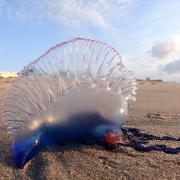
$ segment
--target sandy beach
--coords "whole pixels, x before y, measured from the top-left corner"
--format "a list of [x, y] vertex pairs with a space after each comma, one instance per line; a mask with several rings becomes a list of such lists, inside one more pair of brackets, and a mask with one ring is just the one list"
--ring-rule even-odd
[[[11, 144], [7, 138], [6, 133], [1, 124], [0, 129], [0, 179], [5, 180], [26, 180], [31, 179], [46, 180], [63, 179], [92, 180], [100, 179], [139, 180], [176, 180], [180, 179], [180, 153], [172, 155], [156, 151], [144, 152], [140, 152], [128, 147], [119, 147], [112, 151], [108, 151], [103, 147], [98, 144], [92, 145], [84, 145], [80, 143], [73, 143], [66, 145], [56, 145], [47, 148], [36, 157], [28, 163], [27, 163], [23, 169], [17, 169], [16, 165], [11, 153]], [[154, 82], [149, 82], [139, 81], [138, 84], [137, 97], [137, 101], [134, 106], [129, 110], [127, 122], [123, 125], [126, 127], [134, 127], [158, 136], [171, 136], [176, 138], [180, 138], [180, 84], [176, 83]], [[13, 79], [4, 79], [0, 78], [0, 104], [2, 103], [8, 89]], [[166, 141], [161, 142], [151, 140], [148, 144], [164, 144], [171, 147], [176, 147], [180, 146], [180, 142]], [[0, 107], [0, 122], [1, 120], [1, 109]]]

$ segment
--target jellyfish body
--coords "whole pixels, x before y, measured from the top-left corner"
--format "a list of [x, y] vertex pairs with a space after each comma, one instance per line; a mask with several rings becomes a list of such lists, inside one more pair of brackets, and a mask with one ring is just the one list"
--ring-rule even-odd
[[7, 127], [9, 135], [13, 138], [12, 149], [12, 153], [19, 168], [23, 168], [24, 165], [46, 147], [58, 143], [63, 143], [76, 141], [93, 142], [105, 136], [107, 140], [112, 138], [110, 134], [115, 132], [119, 133], [122, 126], [126, 119], [128, 111], [128, 107], [135, 101], [136, 87], [136, 82], [132, 73], [125, 68], [118, 53], [111, 47], [101, 42], [93, 40], [77, 38], [60, 44], [52, 48], [34, 62], [29, 64], [20, 74], [10, 88], [2, 105], [3, 109], [3, 124]]

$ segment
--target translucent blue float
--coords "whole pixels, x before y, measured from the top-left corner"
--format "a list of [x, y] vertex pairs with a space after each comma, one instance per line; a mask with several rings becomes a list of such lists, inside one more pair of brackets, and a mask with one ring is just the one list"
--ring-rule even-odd
[[8, 133], [12, 139], [12, 153], [19, 168], [21, 168], [42, 150], [48, 146], [58, 143], [63, 143], [75, 141], [93, 142], [104, 137], [110, 143], [121, 142], [122, 138], [121, 128], [127, 117], [128, 109], [135, 101], [136, 87], [136, 82], [133, 75], [122, 63], [121, 58], [116, 50], [104, 43], [88, 39], [77, 38], [54, 46], [36, 60], [23, 69], [19, 76], [14, 82], [10, 88], [2, 105], [3, 112], [2, 117], [3, 124], [7, 127]]

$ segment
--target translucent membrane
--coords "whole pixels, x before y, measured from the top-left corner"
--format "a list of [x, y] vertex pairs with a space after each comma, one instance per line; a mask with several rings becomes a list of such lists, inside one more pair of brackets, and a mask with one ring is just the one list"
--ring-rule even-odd
[[18, 166], [21, 168], [31, 159], [43, 149], [46, 147], [56, 143], [61, 143], [73, 141], [84, 141], [91, 142], [103, 137], [107, 134], [112, 132], [116, 132], [120, 130], [127, 117], [128, 107], [134, 104], [136, 92], [136, 82], [133, 75], [122, 63], [121, 58], [116, 50], [104, 43], [88, 39], [77, 38], [54, 46], [36, 60], [23, 69], [19, 76], [14, 82], [10, 88], [2, 105], [3, 112], [2, 115], [2, 122], [7, 127], [8, 133], [13, 138], [12, 151]]

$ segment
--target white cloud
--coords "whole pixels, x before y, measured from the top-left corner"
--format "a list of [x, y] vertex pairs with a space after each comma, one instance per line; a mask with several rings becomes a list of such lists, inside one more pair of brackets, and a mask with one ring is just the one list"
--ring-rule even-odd
[[180, 73], [180, 59], [176, 60], [175, 60], [165, 65], [166, 66], [162, 69], [165, 71], [169, 73]]
[[97, 9], [93, 7], [93, 4], [88, 6], [81, 2], [73, 1], [64, 1], [63, 3], [61, 2], [55, 1], [57, 2], [46, 1], [45, 4], [44, 4], [47, 10], [46, 12], [47, 18], [49, 18], [58, 22], [64, 25], [69, 26], [78, 27], [88, 22], [95, 25], [105, 28], [109, 28], [109, 26], [102, 14], [96, 10]]
[[31, 0], [23, 1], [19, 0], [15, 0], [12, 2], [7, 2], [3, 5], [6, 12], [10, 18], [17, 18], [23, 21], [36, 20], [42, 20], [47, 19], [52, 20], [62, 25], [70, 27], [77, 28], [81, 26], [91, 25], [100, 27], [104, 29], [114, 29], [115, 23], [124, 17], [128, 16], [129, 10], [133, 3], [133, 0], [88, 0], [90, 1], [82, 0], [41, 0], [37, 1]]
[[151, 53], [153, 57], [156, 57], [160, 59], [162, 58], [166, 58], [174, 55], [178, 52], [179, 52], [180, 48], [180, 36], [178, 35], [173, 35], [175, 36], [170, 36], [172, 37], [168, 40], [170, 41], [163, 42], [159, 42], [154, 44], [152, 48]]

